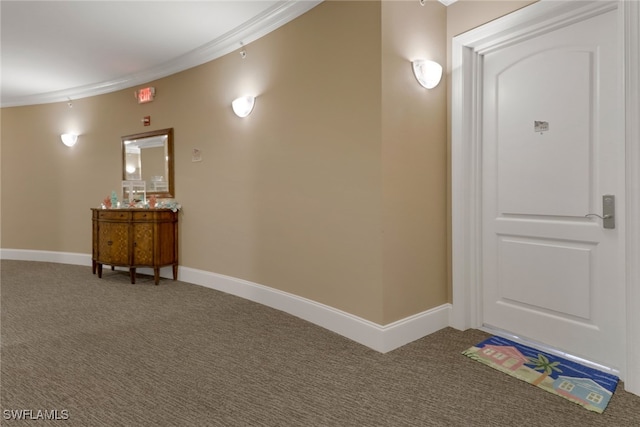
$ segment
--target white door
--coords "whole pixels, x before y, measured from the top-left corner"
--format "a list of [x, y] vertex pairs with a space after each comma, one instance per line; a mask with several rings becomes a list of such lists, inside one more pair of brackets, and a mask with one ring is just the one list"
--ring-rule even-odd
[[[610, 11], [486, 54], [483, 60], [482, 140], [482, 284], [482, 318], [485, 326], [508, 331], [517, 336], [540, 342], [568, 353], [616, 369], [623, 369], [625, 335], [623, 214], [624, 210], [624, 124], [620, 116], [624, 104], [620, 89], [622, 68], [615, 11]], [[603, 195], [615, 195], [616, 229], [605, 229], [601, 219], [586, 214], [603, 215]]]

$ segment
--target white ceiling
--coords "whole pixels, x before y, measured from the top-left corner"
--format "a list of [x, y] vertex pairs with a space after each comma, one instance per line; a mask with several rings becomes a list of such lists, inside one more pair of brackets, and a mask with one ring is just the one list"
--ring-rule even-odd
[[297, 17], [319, 4], [323, 0], [248, 1], [242, 0], [220, 1], [99, 1], [95, 0], [69, 1], [50, 0], [46, 1], [0, 0], [0, 95], [2, 107], [65, 101], [114, 91], [145, 83], [207, 62], [238, 49]]

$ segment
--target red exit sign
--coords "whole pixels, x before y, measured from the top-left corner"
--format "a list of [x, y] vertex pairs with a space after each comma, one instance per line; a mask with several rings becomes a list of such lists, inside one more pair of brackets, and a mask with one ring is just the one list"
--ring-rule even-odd
[[150, 102], [154, 100], [155, 92], [155, 88], [153, 87], [147, 87], [145, 88], [139, 89], [139, 90], [135, 92], [135, 94], [139, 104]]

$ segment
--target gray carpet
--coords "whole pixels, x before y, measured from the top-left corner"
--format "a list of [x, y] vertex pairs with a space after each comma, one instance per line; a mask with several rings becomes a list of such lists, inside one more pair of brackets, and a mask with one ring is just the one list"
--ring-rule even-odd
[[[384, 355], [293, 316], [242, 299], [188, 283], [163, 279], [157, 287], [150, 276], [139, 276], [136, 285], [129, 284], [128, 273], [105, 269], [102, 280], [91, 274], [90, 267], [46, 263], [2, 260], [1, 265], [1, 425], [28, 426], [304, 426], [640, 426], [640, 398], [618, 388], [604, 414], [598, 414], [473, 361], [459, 353], [489, 335], [477, 330], [462, 332], [448, 328]], [[66, 411], [69, 420], [6, 420], [7, 411], [21, 409]]]

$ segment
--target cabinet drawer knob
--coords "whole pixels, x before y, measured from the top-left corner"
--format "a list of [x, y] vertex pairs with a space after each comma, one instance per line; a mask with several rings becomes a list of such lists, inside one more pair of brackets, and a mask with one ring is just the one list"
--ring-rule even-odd
[[111, 246], [113, 243], [113, 241], [108, 241], [107, 244], [109, 246]]

